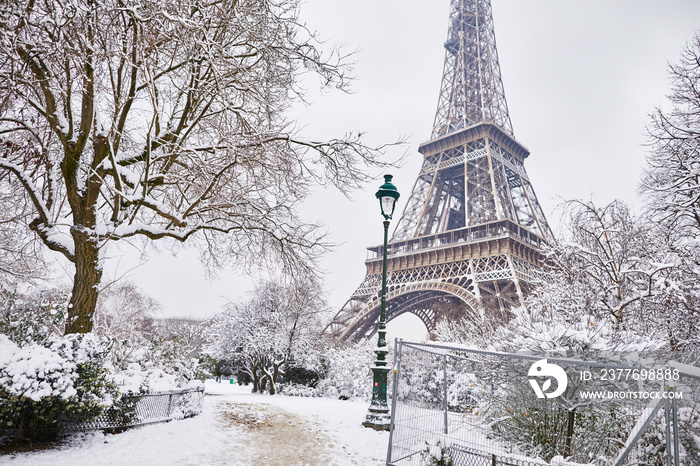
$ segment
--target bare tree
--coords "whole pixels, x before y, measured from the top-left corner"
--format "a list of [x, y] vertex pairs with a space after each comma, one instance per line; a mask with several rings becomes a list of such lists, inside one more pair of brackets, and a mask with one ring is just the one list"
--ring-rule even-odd
[[43, 260], [42, 247], [32, 238], [32, 234], [28, 227], [29, 222], [33, 219], [33, 211], [30, 199], [17, 193], [23, 193], [22, 185], [8, 173], [0, 169], [0, 203], [3, 207], [0, 211], [0, 288], [13, 289], [21, 282], [32, 282], [38, 279], [46, 277], [48, 268], [47, 263]]
[[204, 341], [204, 337], [209, 327], [210, 321], [185, 318], [167, 318], [154, 321], [155, 331], [150, 342], [150, 346], [147, 364], [152, 365], [168, 373], [177, 375], [181, 381], [199, 379], [205, 376], [199, 361], [200, 351]]
[[[658, 261], [672, 266], [657, 277], [655, 285], [654, 296], [641, 302], [640, 316], [636, 321], [646, 323], [647, 327], [642, 330], [649, 335], [654, 334], [668, 342], [668, 348], [676, 354], [684, 353], [683, 357], [690, 355], [700, 349], [700, 243], [690, 241], [676, 230], [665, 224], [654, 225], [651, 247], [654, 251]], [[696, 364], [697, 359], [688, 362]]]
[[111, 348], [113, 361], [118, 367], [127, 363], [134, 352], [148, 348], [154, 333], [153, 321], [160, 309], [160, 304], [132, 283], [126, 282], [112, 284], [100, 293], [93, 319], [93, 333], [110, 339], [113, 343]]
[[164, 340], [171, 341], [176, 343], [182, 358], [194, 358], [198, 356], [205, 341], [205, 334], [211, 322], [199, 319], [185, 318], [166, 318], [155, 321], [158, 336]]
[[697, 309], [700, 298], [698, 283], [698, 244], [684, 242], [678, 232], [664, 224], [657, 224], [645, 216], [638, 217], [632, 214], [624, 203], [616, 201], [602, 208], [590, 203], [575, 201], [566, 204], [571, 216], [565, 236], [547, 252], [549, 269], [542, 275], [542, 282], [527, 302], [528, 310], [543, 318], [575, 325], [588, 319], [592, 324], [609, 321], [614, 332], [633, 333], [651, 341], [663, 341], [667, 349], [674, 351], [698, 347], [698, 330], [700, 326], [700, 314]]
[[672, 350], [697, 348], [699, 344], [700, 314], [698, 307], [700, 300], [700, 205], [700, 32], [696, 34], [683, 50], [677, 63], [668, 65], [671, 87], [668, 95], [669, 107], [657, 107], [650, 116], [651, 120], [647, 128], [650, 146], [650, 151], [641, 187], [649, 202], [647, 207], [652, 218], [658, 225], [656, 243], [676, 266], [673, 271], [662, 283], [662, 293], [648, 305], [646, 311], [656, 316], [660, 327], [665, 328]]
[[332, 185], [346, 193], [368, 179], [366, 167], [384, 165], [378, 160], [383, 148], [365, 147], [357, 133], [323, 142], [300, 139], [287, 115], [291, 105], [305, 98], [297, 80], [303, 72], [316, 73], [323, 87], [347, 88], [348, 65], [337, 49], [324, 54], [313, 33], [297, 21], [297, 0], [174, 0], [166, 2], [123, 0], [17, 1], [0, 3], [0, 173], [10, 174], [22, 188], [21, 199], [28, 199], [32, 214], [28, 225], [47, 248], [64, 256], [76, 266], [66, 332], [90, 332], [107, 244], [129, 238], [195, 243], [203, 252], [204, 261], [213, 268], [228, 262], [250, 267], [271, 260], [289, 270], [306, 269], [326, 246], [317, 225], [306, 224], [297, 216], [296, 207], [313, 184]]
[[604, 207], [600, 208], [589, 202], [573, 201], [568, 203], [572, 213], [569, 228], [569, 238], [565, 238], [552, 258], [558, 270], [565, 271], [564, 278], [585, 283], [593, 300], [590, 304], [589, 314], [611, 319], [617, 329], [627, 322], [639, 317], [639, 306], [642, 299], [651, 297], [657, 292], [658, 280], [674, 266], [658, 260], [658, 254], [654, 247], [652, 230], [648, 223], [635, 217], [623, 202], [615, 201]]
[[678, 64], [670, 64], [671, 89], [668, 98], [672, 107], [668, 110], [658, 107], [651, 116], [651, 122], [648, 127], [651, 151], [647, 159], [647, 167], [642, 182], [642, 190], [650, 200], [649, 206], [655, 218], [696, 238], [700, 235], [700, 33], [698, 33], [683, 51]]

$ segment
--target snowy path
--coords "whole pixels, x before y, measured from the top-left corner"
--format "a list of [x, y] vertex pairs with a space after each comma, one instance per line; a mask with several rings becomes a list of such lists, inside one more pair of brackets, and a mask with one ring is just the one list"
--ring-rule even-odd
[[384, 465], [388, 434], [361, 427], [367, 407], [366, 402], [342, 401], [333, 399], [254, 395], [234, 385], [207, 383], [203, 414], [194, 418], [138, 428], [116, 435], [91, 434], [60, 449], [28, 454], [0, 457], [0, 464], [18, 466], [98, 466], [117, 465], [121, 466], [250, 465], [283, 466], [302, 465], [359, 465], [363, 466]]

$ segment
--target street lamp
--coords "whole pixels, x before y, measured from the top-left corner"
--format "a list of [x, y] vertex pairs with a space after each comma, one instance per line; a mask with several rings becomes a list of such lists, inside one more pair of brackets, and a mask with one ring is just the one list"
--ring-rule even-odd
[[381, 213], [384, 218], [384, 232], [381, 298], [377, 347], [375, 351], [377, 358], [372, 368], [373, 374], [373, 381], [372, 400], [363, 426], [372, 428], [376, 430], [390, 430], [390, 415], [387, 400], [387, 375], [389, 371], [388, 364], [386, 357], [388, 353], [386, 341], [386, 291], [387, 259], [388, 227], [394, 211], [396, 202], [400, 195], [395, 186], [391, 183], [392, 175], [384, 175], [385, 182], [376, 193], [376, 197], [380, 201]]

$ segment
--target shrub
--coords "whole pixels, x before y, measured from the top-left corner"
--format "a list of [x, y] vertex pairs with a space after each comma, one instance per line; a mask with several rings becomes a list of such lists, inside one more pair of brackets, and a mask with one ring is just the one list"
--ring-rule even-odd
[[454, 464], [453, 460], [450, 454], [450, 449], [442, 445], [440, 441], [437, 441], [433, 447], [426, 441], [426, 448], [421, 453], [421, 459], [424, 464], [431, 466], [453, 466]]
[[[104, 413], [111, 419], [125, 425], [133, 424], [137, 398], [120, 395], [143, 394], [151, 390], [165, 391], [192, 384], [197, 375], [197, 361], [175, 344], [175, 340], [154, 340], [150, 348], [141, 348], [130, 352], [128, 358], [110, 358], [122, 353], [113, 351], [115, 347], [124, 343], [113, 337], [98, 337], [93, 334], [60, 336], [65, 320], [65, 295], [54, 292], [41, 293], [33, 297], [0, 291], [0, 436], [5, 440], [49, 441], [55, 439], [62, 431], [94, 419]], [[182, 416], [191, 415], [197, 404], [197, 399], [184, 397], [179, 410]]]
[[315, 370], [300, 366], [294, 365], [290, 365], [286, 369], [283, 375], [282, 382], [286, 384], [300, 385], [313, 388], [317, 386], [320, 378], [318, 372]]
[[[372, 373], [370, 369], [376, 356], [372, 352], [376, 344], [374, 341], [366, 341], [358, 344], [334, 346], [327, 349], [322, 356], [322, 377], [316, 387], [321, 395], [331, 397], [343, 399], [359, 398], [367, 400], [371, 399], [372, 393]], [[391, 361], [391, 357], [387, 355], [387, 360]]]
[[0, 291], [0, 333], [5, 335], [19, 346], [35, 343], [41, 345], [47, 345], [50, 337], [61, 334], [66, 315], [65, 305], [67, 298], [65, 294], [55, 291], [40, 292], [36, 297], [21, 297], [15, 292]]
[[0, 335], [0, 403], [0, 429], [13, 432], [15, 441], [22, 439], [44, 441], [54, 439], [60, 432], [62, 426], [85, 421], [97, 417], [105, 407], [112, 404], [118, 393], [103, 364], [107, 349], [89, 335], [70, 335], [63, 337], [51, 337], [48, 341], [48, 347], [32, 344], [21, 347], [4, 335]]

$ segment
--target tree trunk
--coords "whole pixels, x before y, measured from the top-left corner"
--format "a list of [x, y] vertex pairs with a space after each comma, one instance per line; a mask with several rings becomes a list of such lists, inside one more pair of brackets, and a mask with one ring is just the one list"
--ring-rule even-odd
[[99, 261], [99, 250], [96, 238], [90, 236], [84, 232], [73, 229], [72, 234], [75, 246], [75, 270], [74, 283], [68, 309], [68, 318], [65, 333], [88, 333], [92, 331], [93, 325], [93, 316], [95, 311], [98, 294], [98, 286], [101, 280], [102, 270]]
[[285, 364], [285, 361], [284, 361], [277, 363], [273, 363], [273, 369], [272, 373], [270, 377], [271, 387], [270, 394], [273, 395], [277, 393], [276, 384], [280, 373], [280, 369], [283, 364]]
[[269, 374], [271, 373], [267, 371], [266, 372], [265, 371], [266, 377], [270, 384], [269, 394], [271, 395], [275, 395], [276, 393], [276, 375], [273, 371], [273, 374]]
[[574, 427], [575, 420], [576, 408], [571, 409], [573, 410], [568, 411], [568, 419], [567, 430], [566, 434], [565, 441], [564, 457], [570, 457], [571, 453], [573, 437]]
[[258, 374], [258, 369], [257, 365], [253, 362], [249, 360], [249, 366], [246, 370], [252, 381], [253, 387], [253, 393], [257, 393], [258, 391], [262, 392], [260, 385], [260, 382]]

